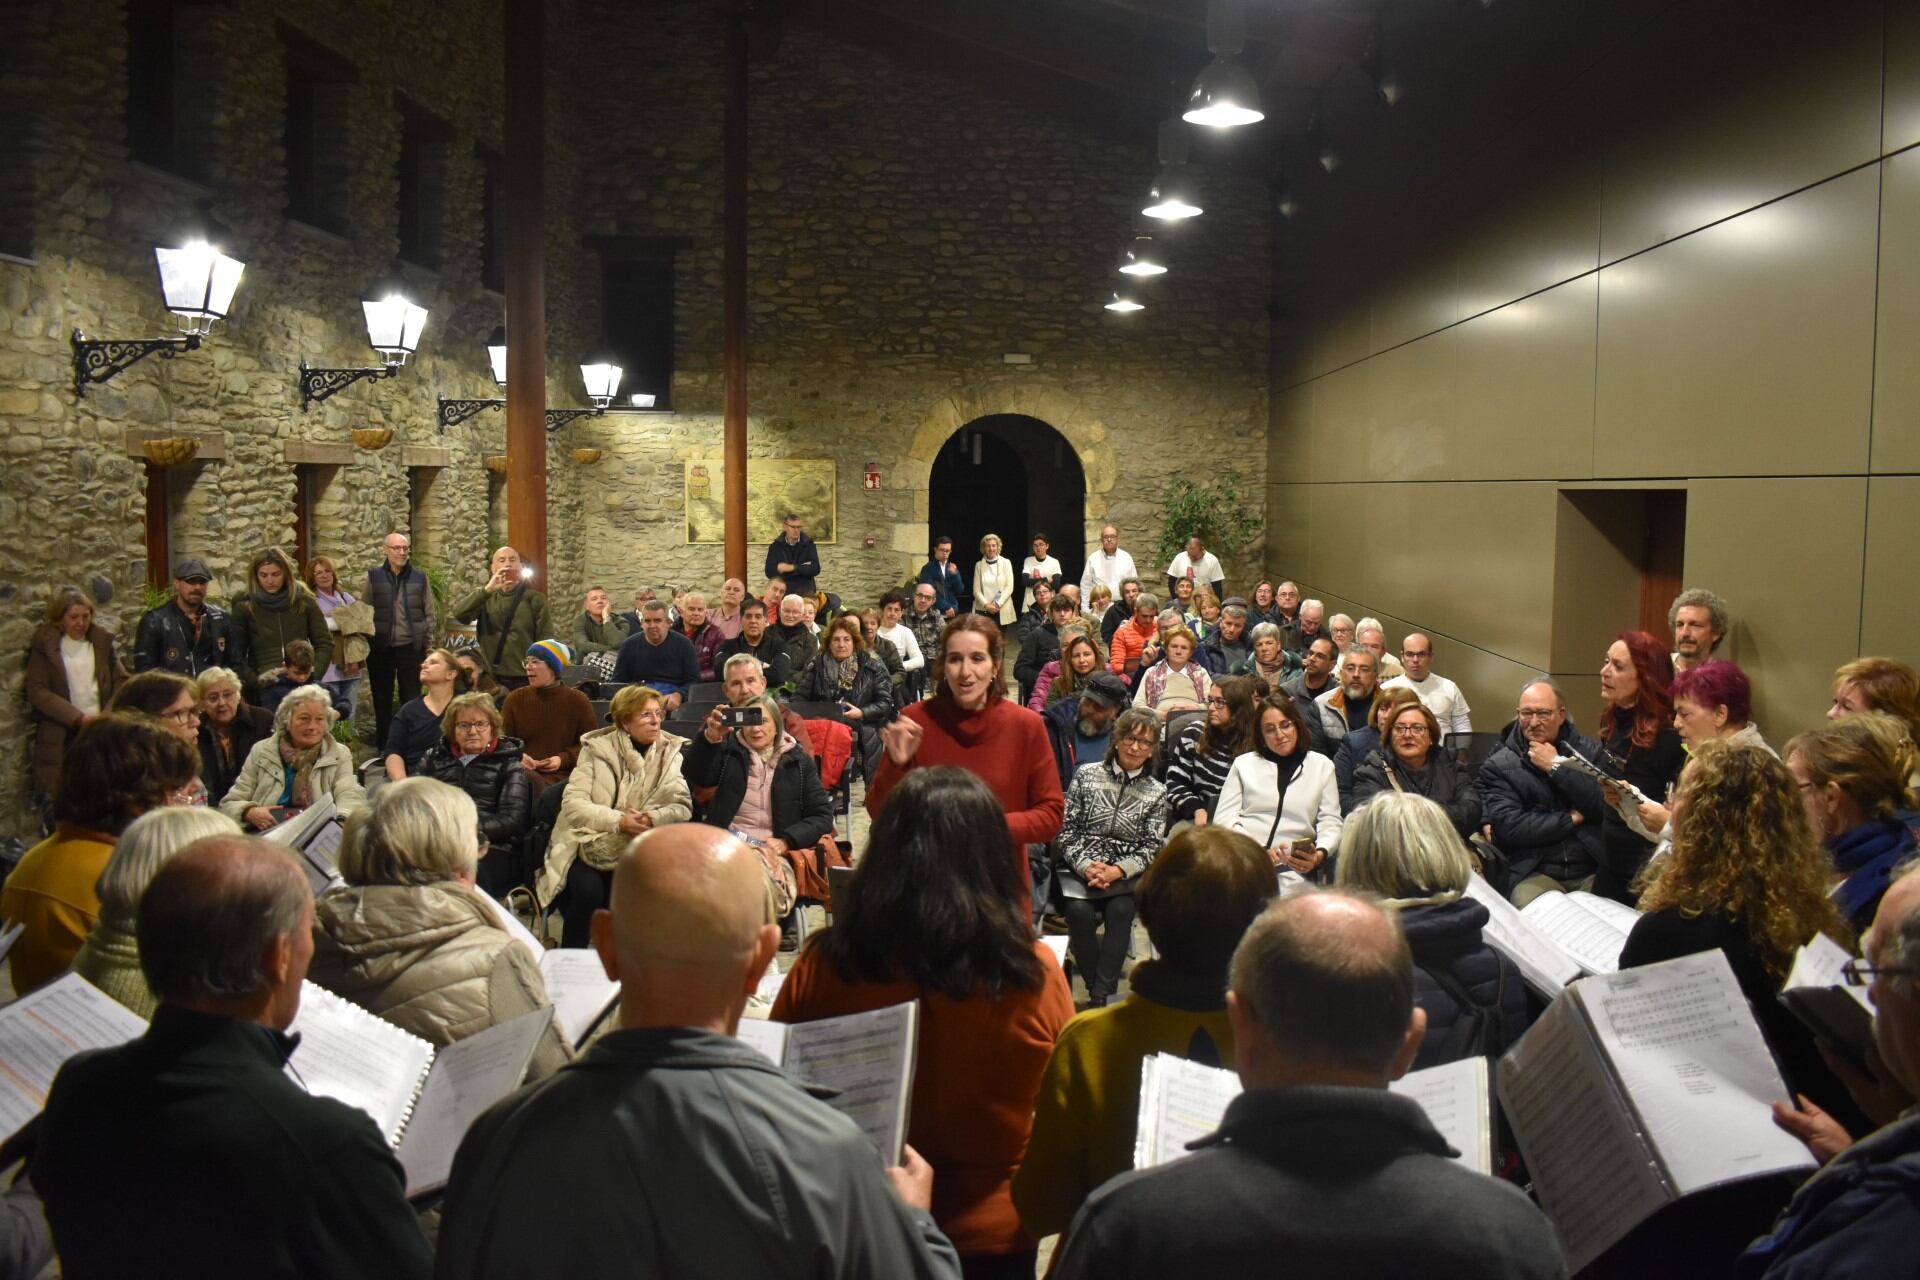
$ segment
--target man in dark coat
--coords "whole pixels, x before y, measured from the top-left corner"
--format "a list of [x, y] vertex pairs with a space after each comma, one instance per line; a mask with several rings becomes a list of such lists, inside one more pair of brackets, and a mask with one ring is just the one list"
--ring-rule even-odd
[[1598, 867], [1605, 804], [1596, 782], [1568, 769], [1550, 770], [1554, 757], [1576, 754], [1592, 762], [1599, 757], [1600, 745], [1572, 728], [1558, 685], [1544, 676], [1528, 683], [1521, 693], [1516, 717], [1475, 778], [1492, 841], [1508, 856], [1511, 884], [1503, 887], [1520, 907], [1542, 892], [1591, 888]]
[[174, 599], [143, 614], [137, 628], [134, 655], [135, 673], [158, 669], [194, 678], [209, 667], [227, 665], [233, 658], [232, 622], [228, 613], [205, 600], [211, 576], [203, 560], [186, 556], [174, 564]]
[[818, 550], [812, 538], [804, 533], [802, 521], [798, 515], [789, 513], [783, 519], [783, 534], [769, 545], [765, 558], [764, 571], [769, 578], [783, 577], [789, 593], [809, 597], [816, 593], [818, 576], [822, 572]]

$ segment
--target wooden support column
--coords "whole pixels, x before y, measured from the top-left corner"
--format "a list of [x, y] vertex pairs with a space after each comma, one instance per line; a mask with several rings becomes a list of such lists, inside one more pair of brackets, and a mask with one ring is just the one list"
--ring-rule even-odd
[[506, 424], [508, 539], [535, 570], [533, 585], [545, 589], [548, 568], [545, 404], [544, 225], [544, 0], [505, 0], [504, 132], [505, 136], [504, 209], [507, 355]]
[[747, 505], [747, 171], [748, 39], [743, 15], [737, 8], [727, 16], [723, 183], [724, 189], [723, 266], [724, 336], [723, 373], [725, 574], [749, 583], [746, 511]]

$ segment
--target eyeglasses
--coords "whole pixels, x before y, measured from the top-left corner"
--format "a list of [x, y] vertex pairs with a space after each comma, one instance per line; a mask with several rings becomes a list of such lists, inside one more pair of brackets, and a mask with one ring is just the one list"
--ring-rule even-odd
[[1911, 977], [1920, 972], [1910, 967], [1874, 966], [1852, 958], [1841, 967], [1841, 975], [1846, 985], [1857, 987], [1869, 986], [1876, 977]]
[[488, 721], [457, 722], [454, 727], [456, 734], [488, 733], [492, 732], [492, 724]]
[[1557, 710], [1533, 710], [1521, 709], [1516, 712], [1516, 718], [1522, 721], [1543, 721], [1552, 719], [1558, 713]]
[[192, 708], [170, 710], [162, 713], [160, 717], [178, 724], [196, 723], [202, 719], [202, 713], [198, 707]]
[[1391, 731], [1394, 736], [1405, 737], [1429, 736], [1429, 731], [1426, 725], [1419, 723], [1407, 725], [1394, 725]]
[[1224, 698], [1215, 696], [1209, 696], [1206, 700], [1206, 705], [1210, 707], [1218, 706], [1223, 707], [1229, 705]]
[[630, 719], [635, 719], [659, 722], [664, 720], [663, 712], [656, 706], [636, 712]]

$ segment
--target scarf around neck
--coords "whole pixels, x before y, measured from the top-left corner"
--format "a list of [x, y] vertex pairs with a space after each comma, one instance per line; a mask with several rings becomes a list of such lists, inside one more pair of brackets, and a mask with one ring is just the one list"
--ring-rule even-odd
[[280, 758], [284, 766], [293, 772], [288, 794], [288, 801], [291, 806], [303, 809], [313, 804], [313, 768], [327, 746], [330, 739], [324, 738], [311, 748], [298, 749], [282, 734], [278, 743]]
[[277, 612], [287, 610], [290, 604], [294, 585], [289, 581], [278, 592], [267, 592], [256, 583], [251, 592], [251, 600], [258, 607]]
[[1907, 827], [1896, 820], [1884, 819], [1868, 822], [1829, 839], [1827, 846], [1836, 870], [1847, 876], [1834, 891], [1836, 904], [1849, 919], [1855, 916], [1889, 886], [1893, 867], [1913, 850], [1913, 842]]

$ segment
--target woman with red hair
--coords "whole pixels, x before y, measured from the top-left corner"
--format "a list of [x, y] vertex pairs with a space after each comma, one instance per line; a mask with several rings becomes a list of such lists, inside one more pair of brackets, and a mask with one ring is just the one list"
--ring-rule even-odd
[[[1610, 773], [1623, 778], [1656, 804], [1664, 804], [1684, 765], [1686, 754], [1673, 724], [1672, 663], [1664, 642], [1644, 631], [1622, 631], [1609, 648], [1599, 675], [1604, 706], [1599, 725], [1605, 750], [1602, 762]], [[1603, 850], [1593, 892], [1631, 905], [1634, 900], [1633, 882], [1653, 852], [1657, 828], [1645, 837], [1630, 827], [1610, 807], [1603, 832]], [[1612, 788], [1606, 788], [1610, 806], [1616, 797]]]

